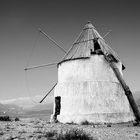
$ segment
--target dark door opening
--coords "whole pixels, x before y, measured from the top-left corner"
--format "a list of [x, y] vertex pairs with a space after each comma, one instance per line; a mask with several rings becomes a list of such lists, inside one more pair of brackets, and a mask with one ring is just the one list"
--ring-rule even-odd
[[59, 96], [55, 97], [55, 116], [56, 116], [60, 114], [61, 104], [61, 98], [62, 97]]

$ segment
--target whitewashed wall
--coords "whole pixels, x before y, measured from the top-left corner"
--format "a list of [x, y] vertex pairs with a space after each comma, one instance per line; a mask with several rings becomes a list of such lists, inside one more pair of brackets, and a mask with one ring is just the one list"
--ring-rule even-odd
[[[134, 116], [131, 109], [128, 101], [121, 86], [118, 81], [114, 73], [107, 62], [104, 59], [104, 55], [93, 55], [88, 59], [82, 59], [63, 62], [58, 69], [58, 84], [55, 89], [54, 96], [61, 96], [61, 111], [58, 117], [59, 121], [64, 123], [68, 122], [81, 123], [85, 121], [96, 123], [112, 123], [125, 122], [129, 121], [134, 120]], [[122, 74], [122, 66], [119, 62], [117, 65]]]

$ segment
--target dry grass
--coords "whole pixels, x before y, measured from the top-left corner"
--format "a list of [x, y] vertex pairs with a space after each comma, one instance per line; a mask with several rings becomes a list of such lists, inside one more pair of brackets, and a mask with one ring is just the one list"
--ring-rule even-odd
[[51, 138], [58, 135], [56, 130], [52, 130], [47, 132], [44, 134], [44, 137], [49, 138]]
[[31, 140], [36, 139], [47, 140], [95, 140], [99, 139], [101, 140], [114, 139], [125, 140], [123, 139], [132, 140], [140, 139], [140, 131], [139, 126], [133, 126], [133, 123], [123, 124], [111, 124], [111, 127], [106, 124], [107, 125], [97, 125], [96, 127], [92, 124], [88, 124], [87, 122], [83, 122], [83, 125], [70, 124], [65, 124], [59, 123], [55, 124], [47, 123], [46, 121], [38, 119], [32, 119], [28, 118], [30, 119], [20, 119], [20, 121], [8, 121], [10, 122], [2, 121], [0, 123], [0, 135], [1, 139], [24, 139]]
[[[82, 130], [78, 129], [74, 129], [72, 130], [67, 130], [66, 132], [60, 131], [62, 132], [57, 132], [56, 130], [52, 130], [47, 132], [43, 135], [42, 136], [43, 137], [47, 138], [48, 139], [63, 140], [96, 140], [94, 139], [88, 134]], [[38, 138], [41, 138], [41, 136], [40, 137]]]
[[58, 135], [57, 140], [93, 140], [93, 138], [88, 134], [82, 130], [76, 129], [72, 129], [74, 130], [70, 130], [65, 133], [66, 134], [61, 133]]

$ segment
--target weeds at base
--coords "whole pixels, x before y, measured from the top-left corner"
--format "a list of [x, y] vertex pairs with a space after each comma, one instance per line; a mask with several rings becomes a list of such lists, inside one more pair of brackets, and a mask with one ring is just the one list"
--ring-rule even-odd
[[79, 129], [74, 129], [72, 130], [67, 130], [66, 132], [60, 131], [62, 132], [57, 132], [56, 130], [52, 130], [48, 132], [47, 132], [43, 135], [39, 135], [39, 137], [37, 138], [41, 139], [41, 137], [46, 137], [44, 138], [52, 139], [53, 138], [55, 140], [98, 140], [94, 138], [93, 138], [88, 134], [84, 131]]

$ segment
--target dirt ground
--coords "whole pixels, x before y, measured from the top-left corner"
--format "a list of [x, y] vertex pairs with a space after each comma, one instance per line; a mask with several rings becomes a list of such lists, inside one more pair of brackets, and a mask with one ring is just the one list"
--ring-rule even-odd
[[52, 130], [56, 130], [57, 132], [69, 130], [74, 129], [80, 129], [84, 130], [87, 134], [91, 135], [94, 139], [99, 140], [140, 140], [140, 126], [133, 126], [133, 124], [132, 123], [126, 124], [108, 125], [84, 125], [64, 124], [59, 123], [55, 124], [51, 124], [43, 120], [39, 119], [35, 119], [31, 118], [33, 119], [23, 119], [19, 121], [5, 122], [0, 122], [0, 140], [27, 140], [46, 139], [45, 134], [47, 132]]

